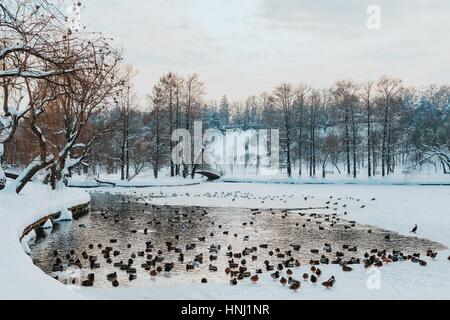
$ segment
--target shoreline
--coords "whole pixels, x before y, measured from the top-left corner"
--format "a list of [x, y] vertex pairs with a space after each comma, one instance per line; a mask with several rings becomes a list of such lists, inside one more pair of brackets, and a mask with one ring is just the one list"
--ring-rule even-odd
[[57, 191], [52, 191], [46, 186], [35, 183], [31, 183], [23, 190], [23, 194], [18, 195], [5, 192], [0, 193], [0, 202], [2, 206], [0, 210], [0, 218], [2, 222], [0, 226], [0, 249], [2, 253], [0, 257], [0, 264], [2, 268], [0, 275], [0, 281], [2, 285], [0, 292], [0, 299], [9, 300], [28, 300], [39, 299], [50, 300], [54, 299], [63, 300], [81, 300], [86, 298], [74, 290], [69, 290], [66, 286], [48, 276], [34, 264], [30, 257], [25, 251], [21, 242], [27, 231], [31, 232], [38, 223], [49, 217], [59, 215], [63, 208], [77, 209], [81, 206], [85, 208], [90, 201], [90, 196], [86, 191], [67, 188]]

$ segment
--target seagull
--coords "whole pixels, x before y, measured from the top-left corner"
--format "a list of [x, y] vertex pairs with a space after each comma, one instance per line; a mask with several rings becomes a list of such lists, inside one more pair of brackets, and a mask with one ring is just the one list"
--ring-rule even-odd
[[417, 223], [410, 233], [412, 233], [416, 234], [418, 229]]

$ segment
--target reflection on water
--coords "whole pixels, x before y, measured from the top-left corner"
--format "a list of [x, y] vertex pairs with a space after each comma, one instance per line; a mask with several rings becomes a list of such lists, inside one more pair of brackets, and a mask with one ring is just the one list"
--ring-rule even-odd
[[[92, 194], [91, 212], [77, 220], [54, 225], [53, 231], [39, 230], [37, 241], [31, 246], [33, 262], [50, 276], [59, 276], [60, 272], [52, 272], [56, 259], [53, 251], [57, 250], [64, 269], [68, 268], [68, 260], [64, 257], [73, 250], [71, 260], [81, 260], [82, 268], [81, 273], [84, 280], [89, 273], [95, 273], [95, 287], [111, 287], [111, 282], [107, 280], [107, 275], [117, 271], [119, 286], [134, 286], [126, 271], [113, 265], [121, 260], [126, 266], [130, 257], [138, 279], [150, 279], [149, 271], [141, 264], [159, 257], [155, 267], [161, 266], [164, 271], [165, 263], [173, 263], [173, 268], [168, 275], [178, 281], [199, 283], [202, 278], [207, 278], [209, 282], [226, 282], [230, 279], [224, 271], [231, 259], [240, 265], [245, 265], [252, 275], [258, 269], [265, 269], [264, 260], [275, 266], [291, 257], [303, 265], [309, 264], [311, 259], [320, 259], [323, 254], [331, 260], [336, 258], [336, 250], [344, 253], [343, 259], [347, 260], [353, 257], [363, 259], [364, 254], [374, 249], [391, 251], [398, 250], [408, 254], [444, 249], [439, 243], [413, 237], [407, 237], [372, 227], [354, 224], [332, 215], [317, 215], [311, 212], [268, 210], [257, 211], [246, 209], [226, 208], [158, 207], [147, 204], [140, 199], [121, 195]], [[90, 256], [96, 256], [101, 268], [91, 270], [86, 254], [83, 258], [83, 252]], [[230, 258], [228, 252], [238, 253], [247, 248], [258, 249], [247, 256]], [[186, 265], [194, 261], [196, 256], [203, 254], [203, 262], [195, 265], [194, 270], [186, 271]], [[110, 264], [101, 252], [107, 247], [112, 247]], [[332, 252], [324, 251], [324, 244], [331, 244]], [[194, 249], [186, 250], [186, 245], [195, 245]], [[210, 265], [217, 268], [218, 272], [210, 271]], [[356, 246], [357, 252], [345, 248], [352, 248]], [[184, 255], [184, 259], [180, 260], [180, 251]], [[167, 241], [172, 243], [168, 251]], [[120, 254], [113, 256], [113, 250]], [[159, 275], [166, 275], [163, 270]], [[318, 254], [313, 250], [320, 250]]]

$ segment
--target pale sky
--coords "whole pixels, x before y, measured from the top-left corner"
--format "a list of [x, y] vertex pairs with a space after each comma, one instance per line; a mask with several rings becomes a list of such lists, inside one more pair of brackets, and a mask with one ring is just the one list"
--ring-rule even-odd
[[[384, 74], [403, 78], [407, 85], [422, 85], [434, 83], [450, 83], [450, 1], [442, 0], [284, 0], [83, 0], [85, 7], [81, 15], [82, 23], [90, 29], [102, 31], [115, 39], [116, 43], [124, 49], [127, 62], [136, 66], [139, 72], [136, 81], [136, 89], [141, 94], [149, 93], [162, 74], [171, 71], [184, 75], [196, 72], [206, 84], [206, 98], [218, 100], [225, 94], [232, 100], [244, 99], [248, 96], [271, 90], [281, 82], [305, 83], [319, 87], [331, 86], [337, 79], [350, 78], [357, 80], [375, 79]], [[369, 5], [378, 5], [381, 9], [381, 30], [369, 30], [366, 26], [368, 15], [366, 11]]]

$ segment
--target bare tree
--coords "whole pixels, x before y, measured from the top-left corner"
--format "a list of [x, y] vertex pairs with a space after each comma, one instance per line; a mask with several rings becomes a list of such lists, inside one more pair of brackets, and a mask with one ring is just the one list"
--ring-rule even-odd
[[382, 125], [383, 129], [382, 146], [382, 154], [381, 158], [382, 164], [382, 175], [383, 177], [390, 174], [392, 170], [391, 164], [392, 126], [392, 119], [394, 112], [394, 108], [395, 104], [399, 103], [400, 95], [402, 88], [402, 81], [399, 79], [391, 78], [384, 76], [380, 78], [377, 84], [377, 88], [379, 95], [381, 105], [383, 109], [383, 116]]
[[[62, 181], [69, 169], [82, 162], [94, 140], [95, 136], [86, 143], [78, 142], [92, 115], [105, 107], [106, 100], [112, 95], [118, 80], [116, 70], [121, 57], [110, 47], [109, 40], [98, 34], [85, 32], [80, 33], [67, 27], [67, 18], [60, 10], [61, 3], [54, 4], [46, 0], [34, 1], [30, 0], [22, 1], [9, 0], [7, 4], [0, 3], [0, 28], [7, 33], [2, 42], [7, 44], [5, 49], [0, 52], [0, 61], [3, 65], [3, 69], [0, 73], [4, 95], [4, 115], [10, 119], [9, 126], [17, 126], [19, 120], [24, 119], [24, 124], [31, 131], [39, 146], [37, 157], [22, 173], [13, 185], [18, 194], [38, 171], [49, 169], [49, 180], [55, 188], [58, 181]], [[42, 115], [46, 113], [46, 107], [59, 104], [64, 111], [64, 133], [65, 140], [62, 145], [57, 145], [47, 138], [43, 125]], [[20, 99], [25, 106], [20, 113], [17, 108], [10, 108], [9, 101], [11, 90], [17, 90], [26, 94]], [[70, 157], [75, 148], [78, 158]], [[10, 128], [9, 133], [15, 133], [14, 128]]]
[[298, 112], [297, 118], [298, 128], [298, 150], [299, 172], [299, 176], [302, 176], [303, 145], [304, 143], [303, 139], [304, 131], [304, 115], [307, 95], [310, 93], [310, 88], [304, 84], [300, 84], [297, 89], [296, 104]]
[[328, 161], [334, 157], [339, 150], [339, 138], [334, 133], [330, 133], [332, 134], [327, 135], [323, 143], [323, 152], [324, 154], [322, 166], [322, 178], [326, 178], [326, 167], [328, 163]]
[[288, 83], [284, 83], [276, 88], [273, 93], [273, 97], [275, 104], [279, 109], [282, 113], [283, 120], [282, 124], [284, 131], [285, 148], [287, 168], [287, 173], [290, 178], [292, 175], [291, 150], [292, 119], [294, 106], [294, 101], [296, 93], [292, 85]]
[[[356, 128], [355, 109], [358, 104], [358, 99], [356, 94], [358, 87], [353, 81], [349, 80], [337, 81], [333, 92], [334, 98], [337, 106], [340, 110], [342, 115], [342, 123], [344, 127], [344, 140], [346, 155], [346, 162], [347, 174], [350, 176], [352, 172], [351, 161], [351, 148], [353, 152], [353, 176], [356, 177]], [[350, 136], [350, 132], [352, 132], [352, 139]]]
[[373, 138], [372, 133], [372, 111], [373, 99], [374, 81], [368, 81], [363, 84], [362, 89], [362, 99], [363, 99], [366, 111], [367, 131], [367, 137], [366, 135], [367, 143], [367, 161], [368, 177], [371, 177], [373, 173], [372, 168], [375, 168], [375, 162], [372, 163], [372, 161], [375, 161], [375, 155], [372, 156], [373, 147], [372, 146], [372, 142]]

